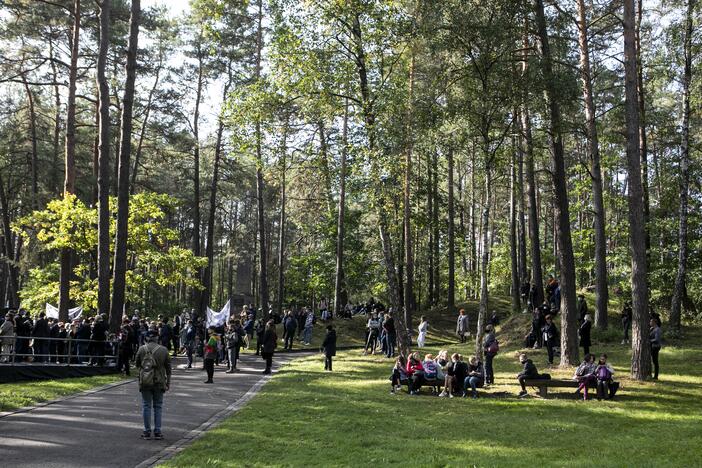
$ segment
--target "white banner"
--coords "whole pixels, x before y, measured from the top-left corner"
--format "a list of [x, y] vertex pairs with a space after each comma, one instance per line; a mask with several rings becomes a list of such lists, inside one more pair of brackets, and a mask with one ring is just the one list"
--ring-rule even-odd
[[[45, 309], [45, 313], [47, 318], [52, 318], [59, 319], [59, 309], [56, 307], [48, 303], [46, 303]], [[68, 310], [68, 316], [70, 322], [74, 320], [82, 315], [83, 307], [76, 307]]]
[[228, 301], [220, 312], [216, 312], [211, 309], [207, 306], [207, 317], [206, 326], [221, 326], [226, 324], [230, 316], [230, 301]]

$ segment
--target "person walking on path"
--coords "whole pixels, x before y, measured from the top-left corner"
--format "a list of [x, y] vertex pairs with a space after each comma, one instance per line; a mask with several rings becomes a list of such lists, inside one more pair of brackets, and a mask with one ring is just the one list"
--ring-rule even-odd
[[469, 319], [464, 309], [460, 309], [458, 318], [457, 319], [456, 333], [459, 338], [461, 343], [466, 343], [466, 335], [470, 336], [469, 327]]
[[592, 326], [591, 317], [589, 314], [585, 314], [582, 322], [579, 328], [580, 346], [582, 346], [584, 350], [584, 355], [590, 354], [591, 338], [591, 328]]
[[651, 349], [651, 354], [654, 370], [653, 380], [658, 380], [659, 372], [659, 353], [662, 346], [662, 331], [657, 321], [653, 317], [650, 321], [650, 332], [649, 336]]
[[297, 319], [293, 315], [291, 311], [287, 311], [287, 312], [283, 321], [284, 333], [284, 349], [288, 350], [292, 350], [294, 340], [297, 328]]
[[244, 331], [238, 319], [236, 319], [231, 321], [226, 335], [226, 342], [228, 358], [228, 369], [225, 373], [232, 373], [237, 371], [237, 361], [239, 358], [240, 350], [243, 340]]
[[208, 332], [209, 338], [205, 346], [204, 353], [204, 367], [207, 373], [207, 380], [203, 383], [209, 384], [213, 383], [214, 366], [218, 351], [218, 337], [216, 334], [214, 327], [209, 327]]
[[181, 332], [181, 344], [185, 351], [187, 358], [187, 367], [188, 369], [192, 368], [193, 360], [193, 352], [195, 348], [196, 335], [196, 330], [193, 324], [192, 320], [188, 320], [186, 325], [183, 328]]
[[327, 333], [324, 340], [322, 344], [322, 350], [325, 356], [325, 371], [332, 371], [332, 359], [336, 354], [336, 347], [337, 337], [333, 325], [329, 324], [326, 328], [327, 328]]
[[485, 384], [494, 384], [493, 360], [499, 350], [499, 343], [495, 336], [493, 325], [486, 325], [486, 334], [483, 342], [483, 346], [485, 357]]
[[261, 354], [266, 363], [266, 367], [262, 374], [271, 374], [272, 361], [274, 352], [277, 345], [277, 336], [275, 328], [275, 324], [273, 320], [269, 320], [266, 324], [263, 335]]
[[171, 362], [167, 348], [158, 343], [158, 330], [152, 329], [147, 332], [145, 344], [138, 349], [136, 357], [136, 366], [139, 371], [139, 390], [142, 396], [142, 410], [144, 429], [141, 438], [147, 440], [151, 440], [151, 415], [153, 409], [154, 420], [153, 433], [154, 439], [159, 440], [163, 439], [161, 429], [163, 398], [165, 392], [169, 390], [171, 378]]

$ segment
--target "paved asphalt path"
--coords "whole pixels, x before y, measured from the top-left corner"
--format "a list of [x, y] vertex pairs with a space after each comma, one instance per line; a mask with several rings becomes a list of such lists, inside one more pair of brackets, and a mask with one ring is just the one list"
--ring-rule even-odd
[[[182, 446], [234, 408], [243, 403], [269, 379], [261, 374], [266, 364], [258, 355], [242, 355], [237, 374], [225, 374], [226, 366], [220, 365], [215, 369], [214, 385], [203, 384], [206, 377], [199, 361], [194, 369], [184, 369], [183, 358], [174, 361], [171, 390], [165, 394], [163, 414], [164, 441], [144, 441], [139, 438], [142, 431], [141, 401], [136, 380], [90, 394], [78, 396], [0, 418], [0, 466], [56, 468], [71, 467], [132, 467], [152, 464], [166, 452]], [[279, 365], [301, 354], [281, 354], [274, 357], [274, 373]]]

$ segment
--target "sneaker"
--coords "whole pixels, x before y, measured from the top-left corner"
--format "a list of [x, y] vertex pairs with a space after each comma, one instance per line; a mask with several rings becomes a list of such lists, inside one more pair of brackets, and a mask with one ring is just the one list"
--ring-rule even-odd
[[154, 432], [154, 437], [153, 435], [154, 440], [163, 440], [163, 436], [162, 433], [158, 432]]
[[394, 388], [392, 390], [391, 388], [390, 394], [392, 395], [396, 395], [396, 392]]
[[448, 393], [449, 398], [454, 398], [454, 397], [453, 393]]
[[212, 380], [208, 380], [203, 382], [206, 384], [213, 384], [213, 381]]
[[437, 396], [442, 397], [446, 397], [448, 396], [447, 392], [444, 391], [442, 392]]
[[230, 369], [225, 372], [226, 374], [230, 374], [234, 373], [234, 370]]
[[528, 392], [524, 391], [520, 391], [519, 394], [519, 398], [522, 398], [528, 395]]
[[143, 432], [141, 435], [141, 439], [146, 440], [151, 440], [151, 432], [149, 431], [143, 431]]

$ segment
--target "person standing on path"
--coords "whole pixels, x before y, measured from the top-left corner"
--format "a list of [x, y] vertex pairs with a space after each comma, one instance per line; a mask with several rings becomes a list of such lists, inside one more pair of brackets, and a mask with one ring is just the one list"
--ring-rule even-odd
[[226, 335], [226, 339], [228, 358], [228, 369], [225, 373], [232, 373], [238, 370], [237, 369], [236, 365], [239, 358], [240, 350], [243, 340], [244, 331], [238, 319], [236, 319], [231, 321]]
[[288, 310], [283, 321], [284, 333], [284, 349], [288, 350], [292, 350], [294, 338], [296, 333], [297, 327], [297, 319], [293, 316], [292, 312]]
[[309, 346], [311, 344], [312, 336], [312, 331], [315, 319], [314, 313], [311, 309], [307, 315], [305, 319], [304, 330], [303, 340], [305, 345]]
[[209, 327], [208, 332], [209, 338], [204, 349], [204, 368], [207, 373], [207, 380], [203, 383], [209, 384], [213, 383], [214, 366], [218, 351], [218, 337], [216, 334], [214, 327]]
[[277, 336], [275, 328], [275, 324], [273, 320], [269, 320], [265, 326], [262, 345], [261, 354], [266, 363], [266, 367], [263, 373], [266, 374], [271, 374], [272, 361], [274, 352], [277, 345]]
[[459, 314], [457, 321], [456, 333], [459, 338], [461, 343], [466, 343], [466, 335], [470, 336], [469, 327], [469, 320], [466, 314], [464, 309], [460, 309]]
[[552, 319], [551, 315], [547, 315], [545, 318], [545, 325], [541, 328], [543, 344], [547, 348], [548, 360], [549, 365], [554, 365], [554, 349], [558, 342], [558, 331]]
[[336, 347], [337, 337], [333, 325], [329, 324], [326, 328], [327, 328], [327, 333], [324, 340], [322, 344], [322, 350], [325, 355], [325, 371], [332, 371], [332, 359], [336, 354]]
[[153, 409], [154, 421], [154, 439], [159, 440], [163, 439], [161, 429], [163, 398], [165, 392], [169, 390], [171, 377], [171, 362], [167, 348], [158, 343], [158, 330], [152, 329], [147, 332], [145, 344], [138, 349], [136, 357], [136, 366], [139, 371], [139, 387], [142, 397], [142, 410], [144, 429], [141, 438], [145, 440], [151, 440], [151, 414]]

